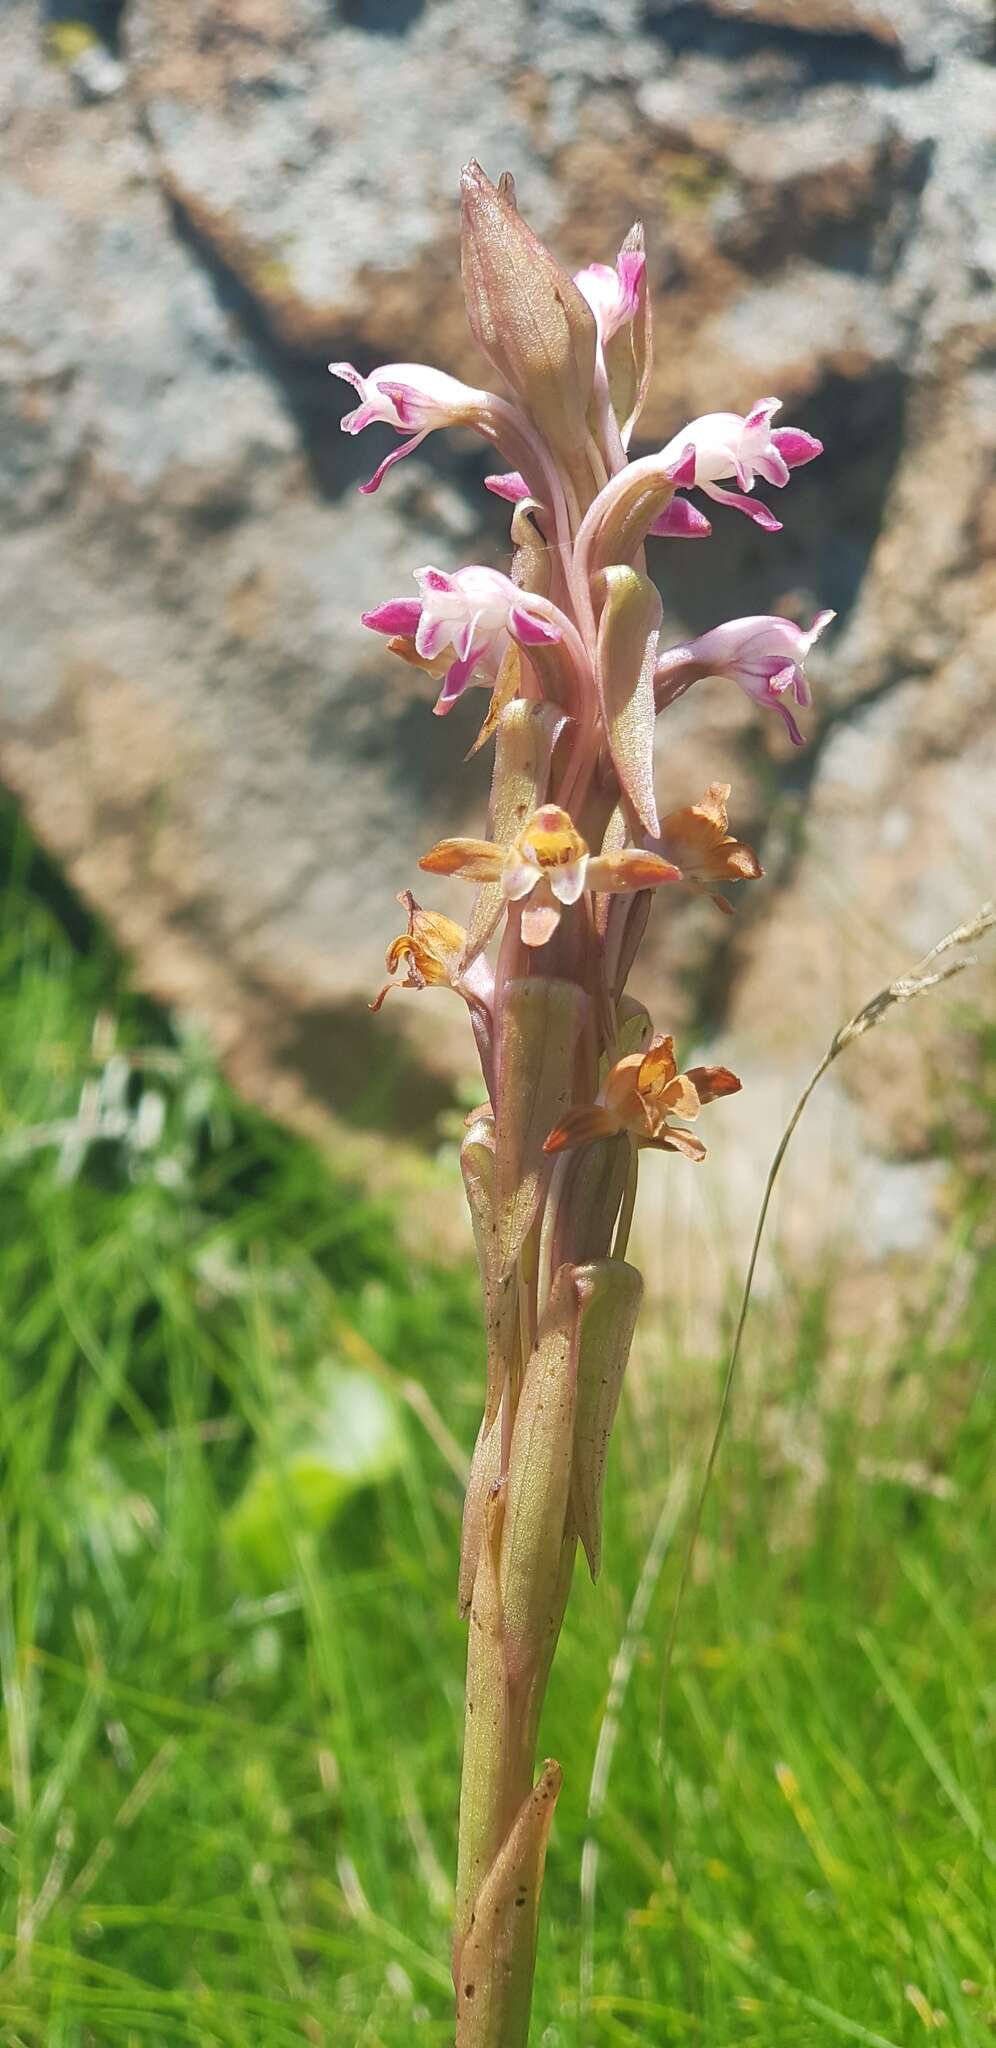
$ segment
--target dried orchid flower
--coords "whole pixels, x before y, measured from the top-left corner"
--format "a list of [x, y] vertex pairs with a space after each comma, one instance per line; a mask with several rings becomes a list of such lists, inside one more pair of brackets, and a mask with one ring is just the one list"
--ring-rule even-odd
[[613, 267], [596, 261], [571, 279], [519, 216], [510, 177], [494, 186], [474, 163], [463, 178], [463, 273], [470, 327], [507, 390], [491, 395], [422, 365], [390, 365], [363, 377], [349, 364], [330, 366], [359, 393], [346, 432], [380, 421], [407, 438], [379, 465], [367, 491], [432, 429], [448, 424], [474, 427], [508, 465], [485, 483], [512, 506], [510, 573], [480, 564], [415, 571], [418, 597], [388, 600], [364, 616], [402, 658], [442, 680], [436, 713], [447, 713], [472, 684], [491, 693], [475, 747], [496, 743], [487, 836], [443, 839], [421, 858], [422, 870], [476, 884], [466, 928], [402, 895], [409, 923], [388, 949], [389, 988], [451, 988], [468, 1006], [488, 1099], [469, 1121], [461, 1158], [481, 1276], [487, 1339], [485, 1405], [465, 1502], [458, 1591], [469, 1637], [453, 1961], [459, 2048], [523, 2048], [527, 2041], [543, 1865], [561, 1774], [553, 1761], [535, 1771], [539, 1720], [579, 1544], [597, 1573], [607, 1448], [639, 1307], [643, 1280], [625, 1257], [640, 1155], [650, 1149], [701, 1161], [706, 1149], [691, 1125], [705, 1105], [741, 1087], [726, 1067], [679, 1068], [672, 1041], [625, 990], [660, 885], [688, 886], [730, 913], [724, 886], [761, 877], [757, 855], [729, 831], [727, 782], [659, 817], [654, 777], [655, 718], [699, 678], [724, 675], [783, 716], [793, 740], [802, 739], [784, 698], [809, 703], [803, 660], [832, 614], [820, 613], [808, 632], [781, 618], [740, 619], [662, 654], [660, 596], [645, 567], [648, 537], [708, 538], [710, 522], [682, 491], [694, 490], [776, 532], [780, 524], [754, 492], [758, 480], [779, 487], [822, 450], [802, 428], [772, 426], [778, 400], [704, 416], [681, 428], [661, 451], [630, 460], [627, 453], [651, 377], [651, 333], [642, 229], [633, 228]]

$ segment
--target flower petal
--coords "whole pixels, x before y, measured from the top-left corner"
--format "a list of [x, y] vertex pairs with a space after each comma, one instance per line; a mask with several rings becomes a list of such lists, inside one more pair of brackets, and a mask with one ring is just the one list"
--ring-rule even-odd
[[610, 1137], [616, 1134], [618, 1126], [607, 1110], [598, 1104], [570, 1109], [562, 1120], [548, 1135], [543, 1148], [546, 1153], [554, 1153], [591, 1143], [597, 1139]]
[[518, 649], [510, 643], [505, 651], [492, 692], [488, 708], [477, 736], [466, 756], [468, 760], [481, 749], [498, 729], [501, 716], [506, 707], [517, 696], [521, 682], [521, 665]]
[[338, 379], [347, 382], [362, 396], [366, 387], [366, 381], [353, 365], [347, 362], [330, 362], [327, 366], [328, 372]]
[[712, 533], [711, 523], [705, 515], [686, 498], [676, 494], [665, 509], [651, 524], [649, 533], [656, 536], [690, 538], [706, 538]]
[[674, 1052], [673, 1035], [658, 1033], [643, 1056], [639, 1066], [637, 1079], [640, 1095], [653, 1099], [661, 1094], [677, 1076], [677, 1064]]
[[772, 430], [770, 441], [790, 469], [805, 465], [823, 453], [823, 443], [803, 430], [791, 427], [783, 427]]
[[520, 901], [530, 894], [541, 878], [541, 871], [535, 863], [518, 854], [513, 850], [506, 856], [501, 877], [503, 894], [508, 901]]
[[489, 637], [486, 632], [481, 636], [482, 612], [480, 608], [468, 613], [466, 619], [455, 628], [454, 643], [459, 660], [464, 661], [470, 658], [476, 642], [480, 640], [478, 647], [478, 659], [483, 651], [483, 642]]
[[752, 458], [754, 467], [758, 475], [775, 487], [782, 488], [787, 485], [790, 479], [790, 468], [777, 449], [771, 448]]
[[388, 453], [378, 467], [371, 478], [358, 486], [359, 494], [368, 495], [377, 491], [386, 473], [393, 465], [412, 453], [425, 439], [430, 429], [426, 428]]
[[767, 532], [777, 532], [782, 530], [781, 523], [763, 502], [726, 489], [715, 483], [709, 482], [701, 486], [708, 496], [717, 502], [738, 510]]
[[529, 486], [520, 471], [511, 471], [506, 473], [490, 475], [484, 478], [485, 488], [495, 496], [515, 505], [530, 496]]
[[508, 630], [516, 640], [526, 647], [559, 643], [563, 635], [553, 623], [532, 611], [525, 605], [513, 604], [508, 613]]
[[466, 658], [457, 660], [447, 670], [442, 690], [433, 708], [434, 716], [446, 716], [467, 688], [476, 665], [476, 657], [472, 654]]
[[[675, 1115], [691, 1121], [698, 1117], [701, 1106], [701, 1101], [689, 1076], [685, 1074], [676, 1074], [663, 1089], [651, 1091], [654, 1104], [670, 1116]], [[641, 1083], [641, 1093], [645, 1092]]]
[[823, 610], [816, 615], [807, 633], [804, 637], [806, 651], [807, 653], [838, 614], [832, 610]]
[[681, 870], [672, 863], [655, 854], [631, 848], [617, 853], [593, 857], [588, 865], [587, 886], [595, 893], [614, 893], [654, 888], [666, 882], [681, 882]]
[[521, 913], [520, 932], [523, 943], [532, 948], [542, 947], [548, 943], [556, 931], [561, 919], [561, 911], [555, 902], [543, 903], [528, 903]]
[[783, 700], [779, 699], [773, 706], [781, 717], [787, 728], [791, 742], [794, 746], [801, 747], [806, 744], [806, 739], [793, 715]]
[[565, 905], [571, 905], [578, 901], [585, 888], [587, 871], [590, 857], [586, 854], [556, 871], [551, 870], [547, 878], [553, 894], [558, 901]]
[[361, 614], [361, 622], [370, 629], [388, 635], [415, 636], [421, 619], [422, 608], [418, 600], [390, 600]]
[[420, 859], [419, 865], [424, 871], [446, 875], [458, 875], [465, 879], [487, 881], [498, 879], [501, 874], [506, 849], [491, 842], [460, 838], [449, 838], [439, 842]]
[[739, 1092], [743, 1088], [740, 1079], [728, 1069], [722, 1066], [690, 1067], [685, 1078], [692, 1083], [701, 1104]]
[[666, 474], [675, 485], [686, 487], [694, 486], [696, 479], [697, 455], [695, 441], [687, 443], [675, 461], [667, 466]]
[[743, 420], [743, 430], [745, 434], [755, 434], [760, 430], [766, 428], [774, 414], [782, 408], [782, 402], [773, 396], [755, 402]]
[[769, 674], [766, 687], [766, 695], [780, 697], [792, 691], [798, 703], [805, 703], [809, 701], [808, 688], [800, 668], [795, 662], [791, 662]]
[[459, 587], [454, 577], [431, 566], [427, 566], [414, 572], [414, 578], [423, 594], [452, 595], [458, 593]]
[[679, 1127], [667, 1126], [654, 1137], [643, 1141], [649, 1148], [677, 1152], [697, 1163], [702, 1161], [706, 1155], [706, 1147], [696, 1135]]

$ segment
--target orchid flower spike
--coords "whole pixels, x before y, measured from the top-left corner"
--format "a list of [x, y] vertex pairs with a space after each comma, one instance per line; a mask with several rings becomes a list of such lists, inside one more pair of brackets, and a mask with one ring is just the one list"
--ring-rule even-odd
[[[757, 475], [779, 489], [788, 483], [791, 469], [807, 464], [822, 453], [822, 442], [799, 428], [771, 428], [771, 420], [782, 404], [776, 397], [758, 400], [745, 417], [727, 411], [704, 415], [692, 421], [669, 441], [659, 460], [676, 486], [701, 488], [711, 499], [741, 511], [768, 532], [780, 531], [780, 523], [766, 506], [743, 495], [752, 492]], [[740, 492], [720, 488], [722, 479], [736, 478]]]
[[803, 664], [810, 650], [836, 614], [827, 609], [817, 614], [807, 632], [788, 619], [774, 615], [759, 615], [730, 621], [663, 655], [656, 668], [655, 695], [659, 710], [699, 679], [708, 676], [724, 676], [736, 682], [755, 701], [779, 712], [796, 747], [806, 741], [785, 699], [791, 695], [799, 706], [809, 707], [813, 698]]
[[355, 436], [373, 423], [383, 423], [410, 437], [387, 455], [369, 480], [358, 487], [363, 494], [375, 493], [388, 469], [414, 451], [432, 430], [445, 426], [477, 424], [488, 412], [493, 402], [487, 392], [469, 387], [448, 374], [427, 365], [404, 363], [384, 365], [365, 378], [348, 362], [329, 363], [329, 373], [351, 385], [359, 395], [359, 404], [341, 418], [341, 431]]
[[804, 659], [833, 614], [821, 612], [807, 631], [777, 616], [735, 620], [661, 655], [662, 599], [642, 555], [647, 534], [700, 539], [711, 532], [698, 492], [774, 531], [779, 524], [754, 495], [757, 480], [778, 487], [822, 450], [802, 429], [774, 427], [778, 400], [696, 418], [661, 449], [630, 460], [630, 443], [653, 387], [653, 327], [643, 226], [634, 222], [613, 265], [593, 262], [572, 278], [520, 214], [509, 174], [493, 183], [476, 161], [462, 173], [462, 273], [471, 332], [501, 381], [494, 395], [419, 364], [390, 364], [362, 377], [350, 363], [330, 367], [358, 393], [345, 432], [380, 422], [402, 437], [363, 490], [440, 424], [471, 426], [493, 453], [485, 487], [510, 508], [510, 574], [482, 565], [415, 571], [416, 589], [363, 615], [402, 660], [435, 677], [441, 715], [475, 682], [491, 686], [490, 702], [470, 754], [495, 741], [487, 838], [441, 838], [419, 861], [423, 871], [476, 884], [465, 927], [403, 895], [408, 927], [391, 941], [378, 1010], [391, 988], [449, 987], [466, 1003], [489, 1101], [470, 1117], [460, 1160], [480, 1269], [487, 1341], [484, 1412], [470, 1471], [462, 1533], [458, 1597], [471, 1628], [454, 1917], [455, 2048], [527, 2048], [538, 1904], [559, 1766], [534, 1767], [539, 1712], [579, 1543], [598, 1572], [606, 1450], [638, 1313], [642, 1280], [627, 1255], [643, 1149], [703, 1159], [699, 1111], [742, 1085], [725, 1066], [679, 1069], [672, 1038], [654, 1034], [646, 1006], [626, 988], [661, 885], [684, 885], [728, 912], [727, 885], [760, 877], [758, 856], [729, 830], [725, 780], [661, 819], [655, 785], [655, 716], [702, 676], [721, 674], [780, 715], [797, 745], [802, 738], [789, 705], [810, 702]]
[[520, 590], [505, 574], [483, 566], [471, 565], [450, 575], [431, 566], [414, 572], [421, 596], [418, 600], [392, 600], [362, 615], [363, 623], [375, 631], [411, 641], [418, 660], [432, 668], [450, 654], [443, 687], [434, 709], [438, 715], [446, 715], [473, 680], [493, 688], [511, 641], [528, 648], [559, 643], [568, 624], [546, 598]]
[[706, 1148], [697, 1136], [670, 1121], [676, 1116], [688, 1122], [696, 1119], [702, 1106], [713, 1099], [740, 1091], [741, 1081], [725, 1067], [696, 1067], [683, 1074], [678, 1071], [672, 1036], [657, 1034], [646, 1051], [626, 1055], [610, 1069], [596, 1103], [571, 1110], [546, 1138], [543, 1150], [552, 1154], [626, 1132], [642, 1147], [679, 1152], [697, 1162], [706, 1157]]
[[418, 863], [423, 870], [483, 883], [501, 882], [501, 892], [495, 922], [506, 902], [524, 902], [520, 934], [527, 947], [545, 946], [559, 925], [563, 908], [576, 904], [586, 889], [595, 893], [614, 893], [649, 889], [681, 879], [680, 870], [657, 854], [633, 848], [593, 857], [567, 812], [555, 804], [546, 804], [535, 812], [514, 839], [505, 844], [457, 838], [440, 841]]

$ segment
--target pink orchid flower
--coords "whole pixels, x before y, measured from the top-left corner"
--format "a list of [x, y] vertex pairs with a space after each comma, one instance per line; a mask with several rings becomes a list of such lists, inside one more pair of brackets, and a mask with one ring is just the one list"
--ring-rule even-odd
[[493, 687], [511, 639], [526, 647], [554, 643], [563, 638], [557, 608], [535, 594], [523, 592], [502, 573], [480, 565], [471, 565], [449, 575], [431, 566], [414, 572], [420, 593], [420, 600], [393, 600], [363, 615], [363, 623], [375, 631], [413, 639], [415, 654], [426, 663], [436, 662], [449, 648], [453, 654], [435, 710], [444, 716], [474, 679]]
[[[781, 489], [789, 480], [790, 470], [808, 463], [822, 453], [822, 442], [799, 428], [771, 428], [771, 420], [782, 404], [776, 397], [759, 400], [745, 417], [725, 411], [701, 416], [682, 429], [664, 448], [660, 458], [666, 473], [679, 486], [700, 488], [712, 499], [741, 511], [768, 532], [781, 531], [781, 524], [766, 506], [744, 495], [753, 490], [756, 476]], [[735, 478], [740, 488], [738, 492], [720, 488], [722, 479]]]
[[596, 262], [576, 273], [573, 280], [588, 304], [595, 318], [599, 346], [604, 349], [609, 340], [635, 317], [639, 302], [640, 289], [646, 270], [646, 254], [641, 250], [622, 249], [614, 266]]
[[330, 373], [354, 387], [361, 402], [341, 419], [341, 430], [354, 436], [377, 421], [411, 437], [387, 455], [370, 479], [359, 487], [363, 495], [376, 491], [388, 469], [415, 450], [431, 431], [439, 427], [475, 423], [494, 405], [489, 393], [469, 387], [442, 371], [426, 365], [406, 363], [384, 365], [364, 378], [350, 363], [342, 362], [328, 364]]
[[779, 712], [796, 747], [806, 741], [785, 699], [790, 695], [799, 706], [809, 706], [813, 698], [803, 664], [810, 650], [836, 614], [827, 609], [818, 613], [807, 632], [786, 618], [773, 615], [751, 616], [724, 623], [683, 646], [668, 650], [657, 666], [655, 684], [658, 705], [660, 709], [697, 680], [715, 674], [735, 681], [754, 701]]

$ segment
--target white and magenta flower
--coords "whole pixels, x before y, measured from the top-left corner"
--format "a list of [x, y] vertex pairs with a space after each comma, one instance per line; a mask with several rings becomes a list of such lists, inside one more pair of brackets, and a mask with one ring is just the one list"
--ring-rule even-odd
[[[745, 416], [722, 411], [696, 418], [671, 439], [659, 458], [666, 473], [677, 486], [701, 488], [712, 499], [741, 511], [766, 531], [781, 531], [781, 525], [766, 505], [745, 495], [752, 491], [757, 477], [779, 488], [788, 483], [791, 469], [805, 465], [822, 453], [822, 442], [799, 428], [772, 428], [771, 420], [782, 404], [776, 397], [758, 401]], [[724, 479], [736, 479], [739, 492], [721, 488]]]
[[715, 675], [730, 678], [755, 701], [780, 713], [794, 746], [806, 743], [786, 700], [789, 696], [800, 706], [809, 706], [813, 698], [804, 665], [808, 653], [836, 614], [828, 609], [818, 613], [807, 632], [788, 619], [774, 615], [757, 615], [730, 621], [663, 655], [656, 669], [655, 692], [659, 709], [701, 678]]
[[646, 271], [646, 255], [642, 249], [624, 248], [619, 253], [615, 266], [596, 262], [575, 274], [574, 281], [594, 315], [599, 343], [601, 350], [626, 325], [633, 321], [639, 306], [641, 288]]
[[435, 711], [444, 716], [474, 679], [493, 688], [511, 640], [526, 648], [557, 643], [562, 637], [556, 608], [539, 596], [521, 590], [501, 572], [474, 564], [450, 575], [430, 566], [414, 573], [421, 594], [418, 600], [393, 600], [363, 615], [363, 623], [373, 630], [413, 641], [415, 655], [427, 665], [439, 662], [452, 653]]
[[359, 487], [364, 495], [376, 491], [388, 469], [415, 450], [432, 430], [444, 426], [477, 424], [494, 403], [488, 393], [469, 387], [442, 371], [426, 365], [406, 363], [384, 365], [364, 378], [350, 363], [340, 362], [327, 365], [331, 374], [353, 386], [361, 402], [341, 419], [341, 430], [354, 436], [373, 423], [383, 423], [410, 437], [386, 456], [370, 479]]

